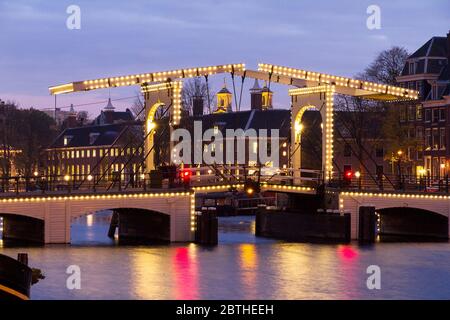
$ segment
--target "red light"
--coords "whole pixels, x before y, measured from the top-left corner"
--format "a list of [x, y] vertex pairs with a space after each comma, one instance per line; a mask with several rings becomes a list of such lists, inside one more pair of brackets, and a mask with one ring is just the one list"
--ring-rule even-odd
[[348, 178], [352, 178], [353, 174], [354, 173], [350, 170], [345, 172], [345, 177]]
[[187, 182], [190, 180], [191, 175], [191, 171], [188, 169], [183, 169], [180, 173], [180, 177], [182, 181]]

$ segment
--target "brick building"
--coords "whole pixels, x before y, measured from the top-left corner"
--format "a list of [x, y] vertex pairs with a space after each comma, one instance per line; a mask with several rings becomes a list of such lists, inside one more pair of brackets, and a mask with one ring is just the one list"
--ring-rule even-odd
[[450, 68], [449, 64], [450, 58], [450, 31], [446, 37], [433, 37], [411, 55], [408, 58], [401, 74], [397, 79], [398, 85], [408, 88], [418, 90], [420, 94], [420, 100], [415, 104], [402, 106], [400, 120], [408, 129], [409, 137], [417, 139], [421, 142], [417, 148], [410, 148], [407, 152], [408, 160], [411, 160], [411, 166], [407, 168], [408, 172], [419, 175], [428, 175], [434, 180], [440, 180], [448, 174], [450, 167], [450, 152], [449, 148], [450, 124]]

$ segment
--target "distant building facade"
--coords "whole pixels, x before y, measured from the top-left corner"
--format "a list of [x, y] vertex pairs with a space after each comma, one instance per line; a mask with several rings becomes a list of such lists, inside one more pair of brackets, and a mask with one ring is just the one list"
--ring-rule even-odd
[[443, 179], [450, 171], [450, 143], [449, 139], [450, 133], [450, 68], [449, 64], [450, 58], [450, 31], [446, 37], [433, 37], [411, 55], [408, 58], [401, 74], [397, 79], [398, 85], [408, 88], [418, 90], [421, 98], [417, 103], [402, 107], [400, 119], [403, 125], [408, 126], [408, 136], [417, 139], [421, 142], [418, 147], [407, 150], [407, 157], [411, 162], [411, 166], [407, 168], [409, 173], [419, 175], [427, 175], [435, 179]]
[[142, 135], [142, 125], [141, 121], [135, 121], [131, 111], [115, 112], [110, 99], [107, 106], [95, 120], [90, 125], [79, 127], [69, 127], [62, 131], [52, 144], [45, 150], [47, 157], [47, 175], [51, 177], [59, 177], [66, 176], [75, 181], [81, 181], [87, 179], [90, 174], [90, 179], [102, 178], [102, 180], [111, 180], [116, 172], [124, 180], [133, 180], [144, 171], [143, 162]]

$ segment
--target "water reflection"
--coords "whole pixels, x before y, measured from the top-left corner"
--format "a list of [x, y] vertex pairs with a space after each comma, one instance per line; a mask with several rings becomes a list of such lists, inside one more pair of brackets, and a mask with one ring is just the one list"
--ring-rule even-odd
[[[32, 299], [341, 299], [354, 298], [359, 299], [382, 298], [393, 299], [450, 298], [450, 246], [446, 243], [427, 243], [377, 244], [373, 246], [359, 246], [356, 242], [349, 245], [333, 245], [289, 243], [254, 237], [250, 232], [254, 217], [219, 218], [219, 245], [215, 247], [205, 247], [188, 244], [175, 244], [163, 246], [116, 246], [107, 236], [109, 215], [96, 213], [93, 217], [93, 225], [88, 227], [87, 216], [72, 224], [73, 245], [50, 245], [34, 248], [0, 248], [0, 252], [16, 258], [18, 252], [29, 252], [30, 265], [42, 269], [47, 278], [32, 287]], [[66, 267], [72, 264], [80, 265], [82, 273], [82, 290], [67, 290], [65, 283], [67, 278]], [[382, 268], [382, 290], [368, 290], [366, 286], [367, 275], [366, 268], [374, 263]]]
[[361, 284], [357, 273], [360, 272], [360, 268], [358, 268], [358, 262], [359, 254], [358, 250], [354, 246], [346, 245], [342, 245], [337, 247], [337, 253], [339, 257], [340, 265], [339, 263], [340, 271], [340, 287], [349, 289], [342, 290], [341, 296], [338, 297], [341, 299], [353, 299], [357, 298], [356, 292], [355, 288], [361, 287]]
[[170, 266], [164, 253], [165, 249], [161, 248], [147, 249], [139, 249], [134, 252], [131, 257], [132, 270], [131, 273], [131, 281], [132, 291], [137, 299], [171, 299], [172, 295], [168, 287], [168, 274], [170, 274]]
[[173, 276], [175, 284], [174, 289], [174, 299], [190, 300], [199, 298], [198, 285], [198, 270], [196, 252], [196, 246], [192, 244], [187, 247], [180, 247], [175, 249], [172, 260], [173, 261], [174, 271]]
[[242, 285], [245, 295], [248, 299], [257, 299], [257, 290], [256, 283], [259, 270], [258, 269], [258, 259], [257, 252], [255, 244], [242, 244], [238, 246], [239, 254], [239, 267], [241, 275], [241, 281]]

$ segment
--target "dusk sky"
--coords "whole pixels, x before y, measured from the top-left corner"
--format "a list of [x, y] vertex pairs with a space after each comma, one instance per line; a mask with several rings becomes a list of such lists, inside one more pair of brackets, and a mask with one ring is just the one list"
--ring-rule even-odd
[[[246, 63], [248, 69], [256, 68], [258, 62], [271, 63], [346, 76], [351, 76], [361, 71], [373, 60], [377, 53], [394, 45], [404, 46], [411, 53], [433, 36], [444, 36], [450, 29], [450, 2], [446, 0], [422, 1], [360, 1], [321, 1], [291, 0], [287, 1], [249, 0], [208, 1], [204, 0], [177, 1], [171, 0], [133, 1], [15, 1], [0, 1], [0, 99], [16, 101], [21, 107], [53, 108], [54, 100], [48, 93], [48, 86], [69, 82], [102, 77], [166, 70], [182, 67], [204, 66], [231, 63]], [[138, 86], [58, 96], [58, 107], [105, 101], [110, 93], [113, 99], [132, 97], [139, 91]], [[66, 27], [67, 7], [73, 3], [81, 8], [81, 30], [70, 30]], [[381, 30], [370, 30], [366, 27], [367, 7], [374, 4], [381, 8]], [[274, 103], [276, 108], [288, 108], [288, 98], [285, 91], [275, 87]], [[96, 105], [76, 107], [80, 110], [86, 110], [94, 117], [105, 104]], [[123, 109], [132, 103], [133, 98], [113, 102], [117, 109]], [[224, 75], [215, 76], [211, 90], [219, 91]], [[247, 87], [254, 82], [248, 79], [242, 106], [247, 108]]]

